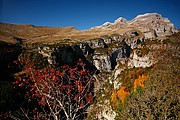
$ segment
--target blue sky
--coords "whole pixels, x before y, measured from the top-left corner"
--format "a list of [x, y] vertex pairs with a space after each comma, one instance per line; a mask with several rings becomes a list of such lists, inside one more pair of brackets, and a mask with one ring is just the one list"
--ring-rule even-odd
[[132, 19], [139, 14], [142, 14], [151, 12], [155, 12], [160, 14], [164, 17], [169, 18], [172, 23], [174, 23], [176, 28], [180, 28], [180, 0], [0, 0], [0, 21], [3, 22], [18, 24], [31, 24], [39, 26], [50, 26], [59, 27], [74, 26], [78, 29], [87, 29], [94, 26], [100, 25], [107, 21], [113, 22], [116, 19], [122, 16], [128, 20]]

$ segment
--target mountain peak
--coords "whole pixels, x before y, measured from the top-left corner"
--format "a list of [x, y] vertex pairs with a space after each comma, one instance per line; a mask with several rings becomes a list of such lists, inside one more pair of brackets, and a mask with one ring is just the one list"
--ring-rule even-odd
[[142, 21], [143, 20], [156, 19], [162, 19], [162, 16], [160, 14], [156, 13], [144, 13], [146, 14], [141, 14], [136, 16], [132, 21], [137, 21], [138, 20]]
[[112, 24], [111, 22], [106, 22], [102, 25], [107, 26], [108, 26]]
[[162, 36], [169, 35], [173, 33], [174, 31], [174, 26], [170, 21], [168, 18], [163, 18], [160, 14], [156, 13], [144, 13], [146, 14], [142, 14], [138, 15], [133, 19], [129, 21], [122, 17], [120, 17], [114, 21], [114, 23], [107, 22], [100, 26], [97, 26], [91, 29], [96, 29], [96, 28], [100, 29], [104, 29], [108, 28], [112, 29], [117, 28], [126, 28], [130, 27], [136, 29], [136, 30], [140, 30], [144, 35], [147, 38], [152, 38]]
[[129, 22], [125, 19], [126, 18], [120, 17], [113, 22], [116, 24], [120, 23], [124, 23]]

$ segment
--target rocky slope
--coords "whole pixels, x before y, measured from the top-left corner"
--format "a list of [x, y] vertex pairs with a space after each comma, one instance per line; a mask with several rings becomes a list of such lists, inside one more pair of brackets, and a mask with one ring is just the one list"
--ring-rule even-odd
[[[169, 48], [168, 39], [160, 38], [163, 37], [168, 38], [168, 35], [174, 34], [174, 26], [167, 18], [163, 18], [160, 14], [154, 13], [146, 13], [148, 14], [139, 15], [133, 19], [129, 21], [121, 17], [114, 21], [113, 23], [107, 22], [100, 26], [97, 26], [87, 30], [80, 31], [73, 27], [59, 28], [46, 27], [42, 27], [30, 25], [17, 25], [2, 23], [0, 23], [0, 42], [1, 47], [0, 54], [0, 66], [4, 65], [4, 69], [5, 68], [10, 65], [11, 62], [18, 58], [19, 52], [24, 51], [41, 54], [43, 58], [47, 59], [48, 62], [52, 67], [66, 64], [71, 65], [75, 63], [79, 58], [86, 60], [86, 64], [88, 64], [88, 67], [93, 67], [90, 69], [98, 70], [100, 74], [94, 76], [98, 82], [96, 89], [101, 90], [100, 85], [103, 86], [105, 84], [111, 86], [114, 90], [118, 90], [122, 84], [119, 77], [123, 71], [128, 69], [141, 68], [147, 68], [152, 66], [157, 63], [156, 56], [156, 52], [161, 48], [165, 49]], [[109, 99], [103, 99], [108, 103], [103, 105], [104, 109], [100, 109], [102, 114], [98, 115], [99, 120], [104, 117], [108, 119], [115, 118], [116, 114], [112, 109]], [[8, 63], [4, 64], [7, 59], [10, 58]], [[12, 58], [8, 57], [13, 55], [11, 54], [15, 55]], [[96, 106], [102, 106], [100, 103]], [[3, 73], [3, 69], [1, 69], [1, 73]], [[18, 47], [18, 51], [16, 50]]]
[[[100, 71], [105, 71], [109, 72], [115, 69], [118, 64], [123, 64], [128, 63], [128, 67], [149, 67], [155, 63], [155, 60], [153, 60], [153, 56], [146, 47], [145, 50], [140, 44], [144, 42], [149, 41], [149, 38], [161, 38], [159, 37], [170, 35], [174, 33], [174, 26], [167, 18], [163, 18], [160, 14], [156, 13], [145, 13], [147, 14], [140, 15], [129, 21], [121, 17], [116, 20], [112, 23], [108, 22], [104, 23], [103, 25], [94, 27], [88, 30], [80, 31], [73, 27], [59, 28], [48, 27], [28, 25], [17, 25], [2, 23], [0, 23], [0, 40], [9, 43], [14, 43], [21, 46], [26, 49], [31, 49], [38, 52], [48, 59], [49, 63], [53, 65], [63, 64], [72, 64], [76, 58], [85, 58]], [[146, 51], [142, 54], [138, 55], [141, 50]]]
[[163, 18], [160, 14], [156, 13], [148, 13], [140, 15], [139, 15], [133, 19], [129, 21], [124, 18], [121, 17], [114, 21], [114, 23], [107, 22], [100, 26], [97, 26], [91, 29], [98, 29], [96, 28], [103, 29], [112, 28], [112, 29], [120, 27], [132, 27], [139, 30], [143, 33], [144, 33], [145, 38], [153, 38], [163, 36], [169, 35], [173, 33], [174, 31], [174, 26], [170, 21], [168, 18]]
[[[75, 58], [84, 58], [86, 59], [99, 70], [101, 70], [109, 72], [115, 69], [116, 65], [128, 63], [129, 67], [150, 67], [155, 62], [151, 53], [147, 53], [142, 56], [137, 54], [138, 50], [136, 49], [141, 49], [142, 46], [139, 46], [139, 44], [149, 40], [147, 38], [153, 38], [170, 35], [174, 32], [174, 26], [167, 18], [163, 18], [160, 14], [154, 13], [146, 13], [148, 14], [139, 15], [130, 21], [127, 20], [121, 17], [114, 21], [114, 23], [106, 22], [101, 26], [97, 26], [88, 30], [81, 31], [74, 28], [75, 27], [57, 28], [28, 25], [17, 25], [2, 23], [0, 23], [1, 30], [0, 31], [0, 40], [10, 43], [15, 43], [21, 46], [26, 49], [32, 49], [38, 52], [48, 59], [49, 63], [53, 65], [66, 64], [72, 64], [75, 60]], [[147, 49], [144, 51], [148, 51]]]
[[174, 33], [174, 26], [170, 21], [168, 18], [163, 18], [160, 14], [154, 13], [145, 13], [147, 14], [140, 15], [129, 21], [124, 18], [121, 17], [114, 21], [113, 23], [107, 22], [100, 26], [97, 26], [87, 30], [77, 30], [76, 28], [72, 27], [61, 28], [45, 27], [41, 26], [25, 25], [16, 25], [4, 23], [0, 23], [0, 40], [2, 41], [6, 41], [12, 43], [17, 43], [21, 42], [26, 43], [35, 43], [40, 42], [53, 43], [51, 44], [58, 43], [76, 43], [92, 39], [97, 38], [108, 35], [109, 36], [114, 34], [123, 35], [128, 34], [130, 38], [136, 35], [136, 37], [138, 32], [141, 37], [143, 36], [146, 38], [154, 38], [169, 35], [173, 33]]

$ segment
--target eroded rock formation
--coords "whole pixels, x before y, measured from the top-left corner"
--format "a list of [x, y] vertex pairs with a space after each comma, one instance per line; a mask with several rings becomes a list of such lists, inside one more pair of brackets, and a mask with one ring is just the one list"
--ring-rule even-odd
[[124, 18], [121, 17], [114, 21], [113, 23], [107, 22], [100, 26], [97, 26], [91, 29], [101, 28], [102, 29], [112, 28], [112, 29], [120, 27], [132, 27], [138, 30], [139, 30], [144, 34], [145, 38], [154, 38], [163, 36], [170, 35], [173, 33], [174, 33], [174, 27], [173, 22], [172, 24], [168, 18], [163, 18], [160, 14], [156, 13], [148, 13], [140, 15], [139, 15], [133, 19], [129, 21]]
[[[49, 47], [47, 45], [43, 45], [43, 47], [38, 47], [38, 50], [40, 54], [41, 54], [48, 59], [49, 63], [53, 65], [60, 64], [73, 64], [73, 63], [77, 58], [81, 58], [85, 59], [86, 58], [91, 64], [95, 65], [98, 70], [109, 71], [113, 70], [117, 64], [117, 60], [124, 62], [124, 63], [127, 62], [132, 50], [137, 47], [139, 43], [143, 42], [144, 38], [133, 38], [139, 35], [138, 34], [134, 32], [130, 32], [124, 35], [120, 35], [104, 36], [94, 39], [87, 40], [83, 43], [76, 44], [71, 46], [67, 45], [63, 47], [58, 45]], [[131, 41], [127, 36], [128, 36], [133, 36]]]

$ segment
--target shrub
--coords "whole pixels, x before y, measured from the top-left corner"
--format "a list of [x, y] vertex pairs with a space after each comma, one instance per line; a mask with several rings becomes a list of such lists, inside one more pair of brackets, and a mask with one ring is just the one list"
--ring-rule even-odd
[[180, 82], [179, 79], [179, 75], [180, 71], [179, 66], [180, 61], [179, 54], [179, 47], [173, 47], [176, 49], [165, 49], [155, 55], [158, 62], [152, 69], [145, 73], [148, 74], [148, 79], [145, 83], [146, 87], [143, 90], [143, 91], [136, 89], [137, 92], [140, 92], [140, 94], [131, 94], [127, 96], [126, 103], [127, 106], [122, 109], [118, 113], [117, 119], [146, 119], [150, 120], [154, 119], [173, 120], [178, 120], [179, 118], [180, 111], [179, 86]]
[[138, 48], [137, 47], [136, 52], [139, 57], [142, 57], [148, 54], [150, 50], [146, 45], [143, 45], [142, 48]]
[[147, 76], [143, 75], [141, 76], [139, 76], [138, 79], [135, 79], [133, 88], [134, 90], [135, 93], [136, 91], [138, 86], [142, 87], [143, 89], [144, 87], [144, 82], [149, 78]]
[[[86, 65], [83, 60], [79, 59], [74, 66], [65, 65], [57, 67], [52, 67], [48, 65], [43, 64], [43, 68], [36, 66], [36, 61], [37, 59], [32, 57], [28, 54], [24, 54], [24, 56], [20, 60], [24, 66], [24, 70], [23, 74], [18, 74], [14, 83], [26, 92], [25, 97], [31, 101], [37, 101], [38, 105], [31, 111], [26, 108], [21, 107], [22, 116], [26, 116], [27, 119], [57, 119], [55, 120], [62, 119], [84, 119], [86, 116], [86, 110], [89, 105], [93, 103], [94, 97], [94, 79], [93, 79], [90, 71], [88, 70]], [[26, 57], [26, 60], [22, 59]], [[28, 111], [31, 113], [24, 112]]]

